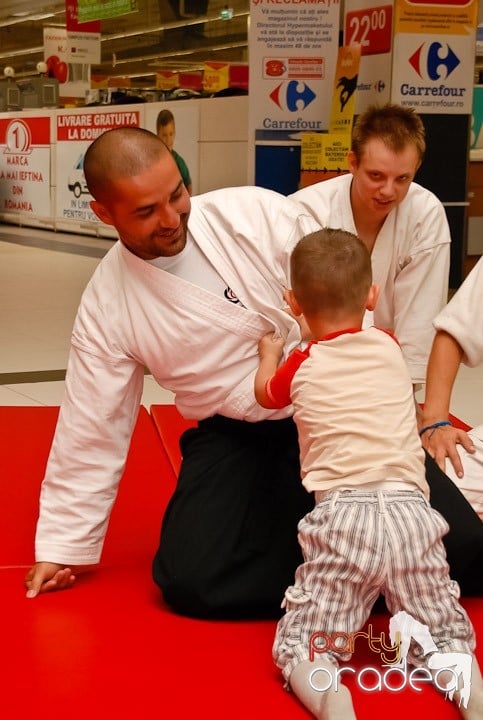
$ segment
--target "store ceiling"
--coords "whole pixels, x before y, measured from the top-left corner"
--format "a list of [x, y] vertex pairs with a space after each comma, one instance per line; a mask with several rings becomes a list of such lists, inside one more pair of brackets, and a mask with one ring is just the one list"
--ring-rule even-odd
[[[138, 0], [138, 12], [101, 22], [102, 49], [101, 65], [91, 67], [92, 74], [130, 77], [133, 85], [139, 87], [154, 86], [156, 70], [188, 71], [202, 68], [203, 61], [247, 62], [247, 31], [250, 0], [233, 0], [228, 4], [223, 0]], [[6, 65], [13, 67], [17, 78], [26, 77], [36, 73], [36, 65], [43, 57], [43, 26], [65, 26], [65, 0], [0, 0], [0, 77]], [[220, 19], [220, 11], [226, 7], [233, 9], [233, 17], [229, 20]]]

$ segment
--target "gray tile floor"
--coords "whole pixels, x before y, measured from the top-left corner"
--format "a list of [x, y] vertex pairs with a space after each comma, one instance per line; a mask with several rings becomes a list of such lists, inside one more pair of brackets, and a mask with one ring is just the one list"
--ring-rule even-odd
[[[0, 405], [59, 405], [62, 399], [71, 328], [81, 294], [99, 261], [112, 245], [112, 241], [88, 236], [64, 234], [3, 224], [0, 228]], [[146, 375], [142, 403], [147, 407], [154, 403], [172, 403], [172, 393], [160, 388], [150, 375]]]
[[[82, 291], [100, 259], [112, 247], [112, 240], [88, 236], [58, 233], [34, 228], [22, 228], [12, 225], [0, 224], [0, 405], [59, 405], [62, 398], [71, 327]], [[461, 368], [455, 386], [451, 411], [471, 425], [483, 424], [483, 366], [475, 369]], [[159, 387], [152, 377], [146, 375], [142, 402], [147, 408], [154, 403], [170, 403], [174, 400], [171, 393]]]

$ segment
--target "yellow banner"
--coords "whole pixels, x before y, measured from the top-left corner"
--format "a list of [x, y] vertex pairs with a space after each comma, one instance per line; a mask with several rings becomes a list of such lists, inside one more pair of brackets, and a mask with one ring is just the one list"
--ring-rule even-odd
[[158, 71], [156, 74], [156, 88], [163, 90], [171, 90], [175, 89], [179, 87], [179, 73], [171, 72], [164, 72]]
[[394, 34], [398, 33], [452, 35], [468, 35], [468, 28], [476, 28], [478, 15], [478, 2], [474, 0], [454, 0], [442, 3], [441, 0], [427, 0], [422, 1], [395, 0]]
[[334, 133], [351, 133], [353, 124], [355, 105], [355, 95], [357, 84], [361, 52], [361, 44], [339, 47], [334, 84], [334, 90], [333, 94], [329, 127], [329, 132]]
[[229, 74], [230, 66], [228, 63], [206, 62], [204, 64], [203, 85], [203, 89], [208, 92], [216, 92], [229, 87]]
[[301, 169], [310, 171], [334, 172], [338, 173], [348, 171], [348, 166], [347, 155], [350, 149], [351, 141], [351, 133], [335, 132], [337, 133], [303, 133], [301, 143]]

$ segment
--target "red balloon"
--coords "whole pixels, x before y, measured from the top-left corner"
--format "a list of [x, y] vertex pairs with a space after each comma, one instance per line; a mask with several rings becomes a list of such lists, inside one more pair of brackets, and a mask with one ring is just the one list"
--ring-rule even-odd
[[54, 75], [61, 84], [66, 82], [68, 73], [68, 67], [65, 62], [61, 61], [56, 66], [54, 70]]
[[51, 77], [55, 77], [55, 70], [58, 65], [60, 62], [59, 56], [52, 55], [46, 60], [47, 70], [47, 74]]

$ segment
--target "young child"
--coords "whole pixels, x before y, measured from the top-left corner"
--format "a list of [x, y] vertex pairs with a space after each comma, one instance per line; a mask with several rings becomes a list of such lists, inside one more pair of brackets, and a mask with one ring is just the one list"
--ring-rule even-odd
[[[294, 315], [303, 315], [314, 339], [304, 351], [295, 350], [277, 370], [284, 343], [269, 333], [259, 343], [260, 366], [255, 379], [255, 397], [263, 407], [283, 407], [292, 402], [299, 438], [303, 485], [315, 495], [316, 508], [299, 523], [299, 538], [305, 561], [296, 571], [295, 582], [285, 593], [286, 615], [279, 621], [273, 648], [274, 659], [292, 690], [313, 715], [324, 720], [352, 720], [355, 716], [349, 690], [334, 679], [339, 659], [350, 660], [349, 652], [318, 653], [310, 660], [310, 639], [314, 632], [353, 634], [362, 628], [381, 592], [392, 615], [405, 610], [419, 623], [426, 625], [437, 649], [433, 661], [428, 651], [414, 643], [407, 654], [412, 664], [447, 668], [440, 663], [441, 653], [464, 653], [472, 656], [475, 645], [473, 627], [458, 601], [459, 587], [450, 579], [442, 538], [448, 530], [447, 522], [429, 505], [424, 466], [424, 455], [417, 429], [411, 379], [397, 341], [391, 334], [375, 327], [361, 330], [364, 311], [374, 309], [379, 289], [372, 282], [370, 256], [364, 244], [353, 234], [340, 230], [323, 229], [301, 239], [291, 255], [291, 289], [286, 291], [286, 299]], [[471, 698], [460, 710], [465, 719], [483, 718], [483, 683], [473, 655]], [[334, 680], [324, 692], [311, 679], [316, 668]], [[438, 674], [438, 687], [450, 687], [451, 671]]]
[[188, 167], [185, 161], [174, 149], [174, 144], [176, 132], [174, 114], [168, 109], [162, 109], [157, 116], [156, 129], [158, 137], [163, 141], [170, 151], [175, 160], [188, 193], [192, 195], [192, 182]]

